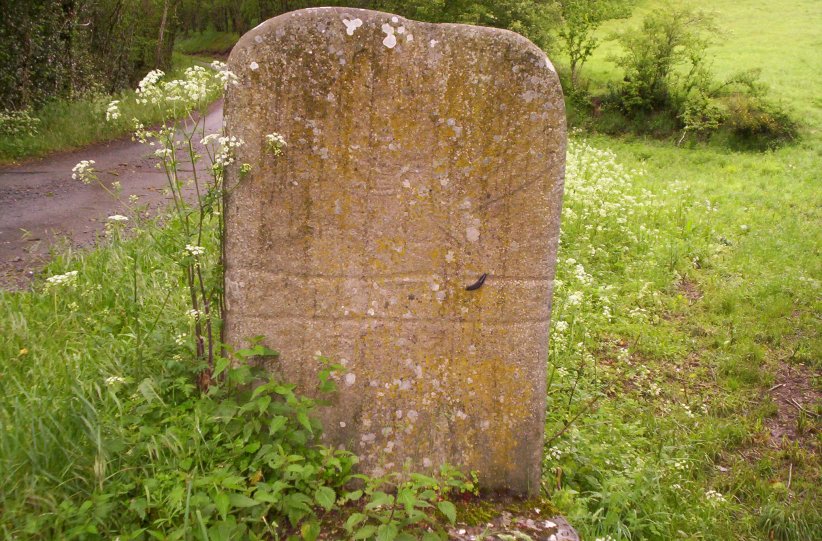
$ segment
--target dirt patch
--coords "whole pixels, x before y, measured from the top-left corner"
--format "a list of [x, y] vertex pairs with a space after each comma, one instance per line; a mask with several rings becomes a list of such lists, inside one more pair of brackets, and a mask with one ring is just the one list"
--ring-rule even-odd
[[817, 386], [820, 376], [819, 372], [800, 364], [780, 363], [775, 380], [775, 384], [767, 391], [777, 407], [777, 415], [766, 420], [766, 425], [770, 432], [772, 445], [779, 447], [784, 440], [798, 443], [805, 449], [815, 453], [818, 451], [818, 443], [815, 436], [819, 428], [819, 412], [822, 407], [822, 394]]
[[693, 304], [702, 298], [703, 295], [697, 283], [685, 277], [683, 277], [678, 285], [678, 289], [683, 296], [689, 301], [689, 304]]

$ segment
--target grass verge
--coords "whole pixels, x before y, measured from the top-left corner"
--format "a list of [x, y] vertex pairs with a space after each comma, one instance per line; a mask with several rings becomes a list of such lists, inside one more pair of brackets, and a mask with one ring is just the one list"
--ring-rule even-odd
[[[155, 109], [142, 106], [136, 102], [137, 95], [134, 90], [127, 90], [114, 95], [92, 95], [74, 101], [57, 100], [47, 104], [33, 114], [34, 118], [38, 119], [37, 132], [33, 134], [0, 135], [0, 164], [7, 163], [44, 156], [50, 153], [80, 148], [96, 143], [120, 138], [133, 131], [132, 119], [136, 118], [146, 126], [157, 124], [163, 119]], [[187, 68], [196, 64], [201, 60], [180, 54], [174, 54], [174, 68], [166, 77], [170, 79], [180, 77]], [[106, 108], [112, 100], [120, 100], [121, 118], [118, 122], [106, 122]]]

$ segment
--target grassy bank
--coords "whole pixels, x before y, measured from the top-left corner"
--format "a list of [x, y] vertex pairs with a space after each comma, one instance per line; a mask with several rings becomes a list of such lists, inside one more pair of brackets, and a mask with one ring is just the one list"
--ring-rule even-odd
[[[36, 133], [11, 136], [0, 134], [0, 165], [43, 156], [53, 152], [72, 150], [99, 142], [111, 140], [126, 136], [133, 131], [132, 119], [137, 118], [145, 125], [154, 125], [162, 119], [159, 113], [152, 109], [141, 106], [136, 100], [137, 94], [133, 89], [113, 95], [98, 95], [85, 97], [74, 101], [61, 100], [50, 102], [31, 115], [38, 120]], [[199, 59], [180, 54], [174, 54], [174, 67], [166, 78], [179, 78], [187, 68], [196, 64]], [[120, 100], [121, 118], [116, 122], [106, 122], [106, 109], [111, 100]]]
[[[816, 90], [822, 83], [816, 30], [822, 18], [818, 4], [808, 1], [720, 1], [706, 6], [726, 31], [712, 48], [715, 72], [722, 77], [745, 68], [760, 68], [774, 99], [788, 106], [803, 123], [801, 142], [768, 152], [733, 152], [718, 141], [678, 148], [669, 143], [631, 136], [587, 138], [592, 149], [577, 145], [578, 160], [592, 164], [582, 171], [570, 161], [559, 273], [564, 284], [557, 294], [551, 363], [556, 371], [548, 433], [561, 431], [566, 421], [586, 411], [548, 450], [546, 484], [554, 501], [590, 539], [818, 539], [821, 535], [819, 442], [821, 343], [819, 334], [822, 202], [819, 185], [822, 163], [821, 110]], [[605, 41], [584, 71], [594, 92], [604, 92], [608, 81], [622, 76], [607, 59], [617, 51], [615, 42]], [[628, 21], [613, 21], [600, 30], [601, 37], [632, 24], [660, 2], [644, 1]], [[586, 187], [584, 177], [601, 168], [598, 191]], [[575, 291], [583, 303], [567, 303]], [[581, 203], [575, 194], [586, 194], [587, 203]]]

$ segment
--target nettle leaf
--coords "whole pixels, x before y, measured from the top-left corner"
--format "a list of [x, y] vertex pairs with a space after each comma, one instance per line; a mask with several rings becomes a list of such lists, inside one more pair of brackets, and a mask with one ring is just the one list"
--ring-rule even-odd
[[307, 413], [304, 411], [298, 411], [297, 414], [297, 420], [307, 431], [313, 435], [313, 429], [311, 426], [310, 420]]
[[229, 359], [221, 357], [217, 357], [215, 360], [215, 364], [214, 371], [212, 375], [213, 378], [217, 378], [229, 365], [230, 363]]
[[413, 490], [409, 488], [406, 488], [399, 490], [396, 499], [397, 502], [405, 507], [406, 511], [410, 511], [415, 505], [417, 501], [417, 497]]
[[342, 498], [348, 501], [356, 501], [360, 499], [363, 495], [363, 491], [361, 490], [356, 490], [354, 491], [346, 492]]
[[228, 497], [230, 502], [233, 507], [244, 508], [253, 507], [262, 503], [244, 495], [235, 493], [228, 494]]
[[392, 522], [386, 524], [382, 524], [378, 529], [377, 534], [377, 541], [393, 541], [397, 538], [398, 532], [398, 528], [396, 524]]
[[381, 491], [377, 491], [372, 494], [370, 502], [365, 506], [366, 510], [372, 510], [376, 508], [381, 506], [385, 506], [393, 504], [394, 498], [386, 493]]
[[317, 489], [314, 496], [315, 502], [322, 507], [327, 511], [331, 509], [334, 505], [336, 500], [336, 494], [334, 490], [328, 487], [322, 486]]
[[359, 529], [352, 537], [352, 539], [357, 540], [362, 540], [367, 539], [373, 536], [377, 532], [377, 527], [373, 525], [366, 525]]
[[218, 512], [225, 521], [228, 514], [230, 507], [230, 500], [229, 495], [223, 492], [219, 492], [214, 498], [214, 502]]
[[320, 527], [319, 523], [312, 521], [303, 524], [301, 528], [301, 534], [302, 538], [306, 541], [315, 541], [320, 533]]
[[350, 515], [346, 521], [344, 525], [345, 530], [350, 533], [356, 526], [362, 522], [367, 518], [365, 514], [356, 512]]
[[444, 516], [446, 516], [451, 524], [454, 524], [456, 520], [456, 508], [452, 502], [446, 501], [442, 501], [437, 503], [437, 507]]
[[284, 427], [286, 426], [287, 422], [287, 418], [279, 415], [272, 418], [269, 424], [269, 435], [273, 435], [280, 431]]

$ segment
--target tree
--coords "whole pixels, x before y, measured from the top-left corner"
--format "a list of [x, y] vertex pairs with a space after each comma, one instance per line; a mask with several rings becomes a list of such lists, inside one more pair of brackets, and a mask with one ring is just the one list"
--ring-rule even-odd
[[631, 0], [558, 0], [562, 23], [558, 34], [563, 48], [569, 57], [572, 89], [577, 89], [579, 81], [579, 73], [583, 65], [588, 59], [600, 42], [593, 34], [605, 20], [626, 17], [630, 14]]
[[629, 29], [619, 34], [616, 38], [624, 50], [623, 54], [614, 59], [617, 65], [623, 68], [626, 76], [617, 90], [623, 107], [627, 112], [660, 110], [670, 106], [673, 99], [687, 95], [693, 87], [707, 78], [706, 50], [710, 42], [710, 35], [717, 31], [712, 18], [708, 13], [687, 7], [669, 7], [655, 10], [645, 17], [640, 28]]

